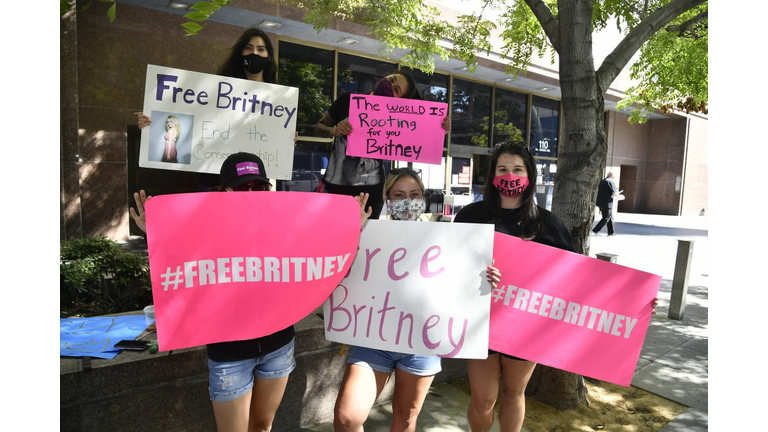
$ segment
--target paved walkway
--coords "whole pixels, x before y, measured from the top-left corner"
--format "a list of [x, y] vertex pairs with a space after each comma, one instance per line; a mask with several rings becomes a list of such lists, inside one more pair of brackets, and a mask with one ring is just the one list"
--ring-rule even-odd
[[[661, 432], [708, 431], [708, 288], [707, 259], [708, 219], [704, 217], [682, 217], [618, 213], [615, 218], [616, 236], [591, 237], [591, 256], [601, 253], [617, 254], [617, 264], [660, 275], [662, 279], [657, 310], [651, 321], [632, 382], [633, 386], [672, 400], [689, 408], [663, 428]], [[467, 431], [466, 408], [470, 397], [450, 384], [441, 384], [432, 388], [418, 421], [418, 430], [428, 432]], [[687, 301], [682, 321], [668, 318], [669, 303], [677, 250], [678, 239], [694, 241]], [[388, 431], [391, 414], [391, 404], [375, 406], [365, 426], [367, 431]], [[300, 431], [326, 432], [334, 430], [330, 422]], [[493, 431], [499, 431], [496, 421]]]

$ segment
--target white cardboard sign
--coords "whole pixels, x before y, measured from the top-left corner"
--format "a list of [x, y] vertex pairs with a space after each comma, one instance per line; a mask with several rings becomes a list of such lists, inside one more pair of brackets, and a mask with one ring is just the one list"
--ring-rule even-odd
[[151, 65], [148, 65], [145, 88], [144, 114], [150, 117], [152, 124], [142, 129], [139, 163], [141, 167], [218, 174], [222, 163], [230, 154], [242, 151], [257, 154], [264, 162], [269, 178], [287, 180], [291, 178], [298, 105], [298, 88]]
[[370, 220], [362, 232], [358, 251], [349, 273], [324, 304], [325, 335], [328, 340], [353, 345], [411, 354], [461, 358], [487, 358], [491, 288], [486, 279], [486, 268], [491, 264], [494, 234], [492, 225], [481, 224], [408, 222], [402, 221]]

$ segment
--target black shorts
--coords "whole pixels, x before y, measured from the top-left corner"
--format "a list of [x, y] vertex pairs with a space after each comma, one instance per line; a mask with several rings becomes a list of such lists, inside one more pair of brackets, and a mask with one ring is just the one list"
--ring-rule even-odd
[[525, 359], [517, 357], [502, 353], [489, 349], [488, 352], [489, 356], [491, 354], [500, 354], [505, 357], [509, 359], [520, 361], [530, 361]]

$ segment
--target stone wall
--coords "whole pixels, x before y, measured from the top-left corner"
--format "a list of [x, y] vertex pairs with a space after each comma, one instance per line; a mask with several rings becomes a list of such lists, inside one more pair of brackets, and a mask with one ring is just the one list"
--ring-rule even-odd
[[[60, 430], [69, 432], [117, 430], [124, 431], [170, 430], [203, 431], [215, 431], [215, 421], [208, 393], [207, 357], [204, 346], [153, 354], [146, 350], [139, 352], [123, 351], [111, 360], [91, 359], [87, 368], [83, 358], [60, 357]], [[342, 345], [325, 340], [322, 319], [316, 314], [323, 310], [319, 308], [296, 325], [295, 353], [297, 368], [292, 372], [273, 426], [273, 432], [288, 431], [332, 420], [334, 405], [346, 365], [349, 347], [340, 355]], [[443, 371], [436, 376], [433, 385], [466, 376], [465, 360], [442, 359]], [[391, 400], [394, 379], [391, 379], [378, 402]]]

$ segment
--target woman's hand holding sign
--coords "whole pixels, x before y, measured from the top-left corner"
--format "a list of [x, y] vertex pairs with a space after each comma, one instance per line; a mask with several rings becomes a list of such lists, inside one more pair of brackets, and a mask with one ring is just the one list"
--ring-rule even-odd
[[443, 121], [441, 125], [445, 132], [446, 133], [450, 132], [451, 128], [450, 116], [446, 116]]
[[343, 135], [349, 135], [352, 131], [352, 126], [346, 118], [334, 126], [331, 132], [331, 137], [335, 137]]
[[146, 224], [145, 203], [153, 196], [147, 196], [145, 190], [140, 190], [140, 192], [134, 194], [134, 199], [136, 203], [136, 210], [132, 206], [129, 210], [131, 215], [133, 219], [136, 223], [139, 229], [146, 233]]
[[365, 209], [369, 197], [369, 193], [361, 193], [354, 198], [357, 200], [360, 205], [361, 223], [361, 231], [364, 227], [366, 222], [372, 213], [372, 207], [368, 206], [367, 212]]
[[492, 290], [496, 289], [500, 280], [501, 275], [499, 270], [494, 267], [495, 261], [496, 260], [492, 260], [492, 265], [487, 267], [487, 280], [491, 286]]
[[151, 121], [149, 117], [145, 115], [141, 112], [136, 112], [134, 113], [137, 117], [137, 124], [140, 129], [142, 129], [147, 126], [151, 125]]

